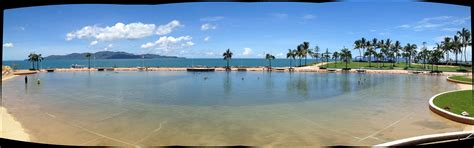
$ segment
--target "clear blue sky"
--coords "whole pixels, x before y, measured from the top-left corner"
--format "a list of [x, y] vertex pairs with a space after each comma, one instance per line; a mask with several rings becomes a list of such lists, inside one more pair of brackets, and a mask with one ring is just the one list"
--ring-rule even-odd
[[234, 54], [234, 58], [260, 58], [265, 53], [270, 53], [279, 57], [283, 57], [289, 48], [293, 49], [304, 41], [309, 41], [312, 49], [317, 44], [321, 49], [338, 50], [344, 47], [353, 48], [353, 42], [362, 37], [371, 38], [398, 40], [404, 45], [408, 43], [414, 43], [421, 46], [421, 42], [427, 42], [430, 47], [444, 36], [452, 36], [463, 27], [470, 29], [471, 25], [470, 7], [434, 3], [414, 2], [367, 3], [361, 2], [303, 3], [216, 3], [202, 2], [200, 3], [186, 3], [155, 5], [64, 5], [33, 7], [5, 10], [4, 15], [3, 60], [14, 60], [25, 59], [30, 52], [40, 53], [44, 56], [55, 54], [66, 54], [75, 52], [122, 51], [134, 53], [153, 53], [157, 54], [182, 56], [190, 58], [221, 58], [223, 52], [229, 47]]

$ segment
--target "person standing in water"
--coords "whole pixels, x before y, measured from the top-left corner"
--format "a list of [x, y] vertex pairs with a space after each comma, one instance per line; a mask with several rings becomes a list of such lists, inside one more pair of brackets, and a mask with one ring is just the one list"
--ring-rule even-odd
[[25, 84], [27, 84], [28, 80], [27, 76], [25, 76], [24, 81], [25, 79]]
[[37, 82], [38, 86], [40, 83], [40, 79], [38, 77]]

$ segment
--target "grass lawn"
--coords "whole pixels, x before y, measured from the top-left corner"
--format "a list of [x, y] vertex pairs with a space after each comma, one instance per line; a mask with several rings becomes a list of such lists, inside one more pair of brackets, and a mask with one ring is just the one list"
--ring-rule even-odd
[[470, 78], [466, 76], [450, 76], [449, 78], [454, 80], [461, 81], [472, 84], [472, 78]]
[[[372, 62], [369, 68], [369, 62], [351, 62], [349, 63], [348, 64], [348, 68], [357, 69], [357, 68], [372, 69], [381, 69], [385, 70], [396, 69], [403, 69], [407, 66], [405, 62], [395, 63], [395, 67], [392, 67], [392, 63], [376, 63]], [[407, 70], [431, 71], [431, 65], [427, 64], [425, 69], [422, 64], [416, 64], [412, 63], [410, 68]], [[454, 66], [438, 65], [438, 70], [449, 72], [456, 72], [457, 69], [459, 69], [459, 66]], [[345, 68], [345, 63], [340, 61], [336, 63], [332, 62], [321, 67], [336, 68]], [[463, 68], [469, 70], [467, 71], [472, 71], [472, 67], [465, 67]], [[434, 70], [436, 70], [436, 66], [435, 64]]]
[[444, 109], [446, 106], [450, 108], [448, 111], [459, 115], [464, 111], [468, 112], [469, 113], [469, 117], [474, 117], [474, 104], [473, 90], [462, 90], [464, 91], [453, 92], [440, 95], [436, 97], [433, 101], [434, 104], [439, 107]]

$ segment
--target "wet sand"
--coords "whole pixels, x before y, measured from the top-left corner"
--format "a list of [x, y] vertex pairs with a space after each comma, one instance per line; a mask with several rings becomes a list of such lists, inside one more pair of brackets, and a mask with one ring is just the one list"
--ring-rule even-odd
[[29, 136], [26, 131], [18, 121], [16, 121], [14, 117], [10, 114], [7, 111], [4, 107], [0, 107], [0, 111], [1, 117], [0, 116], [1, 121], [0, 126], [0, 137], [5, 138], [23, 141], [30, 141]]

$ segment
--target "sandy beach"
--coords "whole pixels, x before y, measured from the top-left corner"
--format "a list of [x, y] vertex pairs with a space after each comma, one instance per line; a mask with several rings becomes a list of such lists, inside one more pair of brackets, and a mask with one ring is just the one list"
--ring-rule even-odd
[[30, 140], [29, 136], [26, 131], [19, 122], [15, 120], [15, 119], [12, 115], [8, 113], [6, 109], [2, 106], [3, 107], [0, 107], [1, 118], [0, 129], [0, 137], [5, 138], [23, 141], [28, 141]]

